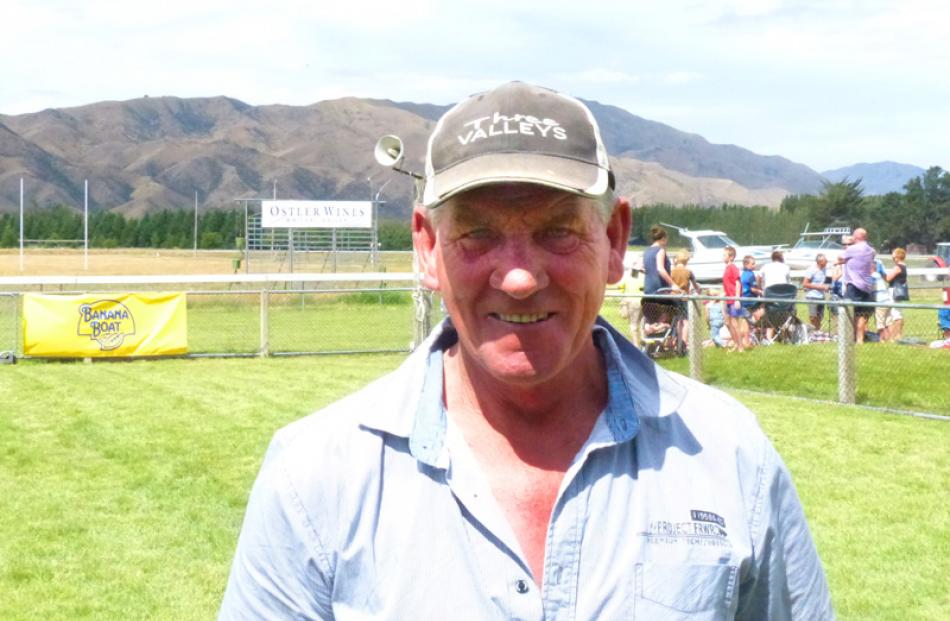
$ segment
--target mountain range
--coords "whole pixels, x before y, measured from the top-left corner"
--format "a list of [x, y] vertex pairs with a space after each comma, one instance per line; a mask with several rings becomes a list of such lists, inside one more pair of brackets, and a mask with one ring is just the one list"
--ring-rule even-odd
[[[191, 208], [196, 193], [202, 207], [232, 206], [242, 198], [272, 198], [275, 185], [279, 199], [367, 200], [379, 191], [384, 215], [403, 216], [408, 212], [413, 187], [409, 178], [381, 168], [373, 158], [373, 147], [379, 135], [398, 134], [406, 144], [406, 168], [422, 171], [426, 137], [447, 106], [355, 98], [336, 99], [305, 106], [270, 105], [253, 106], [229, 97], [193, 98], [147, 97], [16, 115], [0, 115], [0, 212], [18, 209], [20, 177], [24, 178], [27, 205], [60, 203], [82, 209], [84, 178], [89, 180], [90, 208], [116, 211], [134, 216], [165, 208]], [[619, 190], [639, 204], [659, 203], [716, 205], [724, 202], [777, 206], [787, 193], [820, 192], [823, 177], [808, 167], [778, 156], [762, 156], [737, 146], [713, 144], [702, 137], [633, 114], [615, 106], [586, 101], [598, 121], [616, 173]]]
[[901, 192], [908, 181], [924, 174], [926, 170], [916, 166], [889, 161], [871, 163], [861, 163], [837, 169], [825, 171], [820, 174], [833, 183], [846, 180], [853, 181], [861, 179], [860, 186], [863, 190], [865, 195], [882, 195], [891, 192]]

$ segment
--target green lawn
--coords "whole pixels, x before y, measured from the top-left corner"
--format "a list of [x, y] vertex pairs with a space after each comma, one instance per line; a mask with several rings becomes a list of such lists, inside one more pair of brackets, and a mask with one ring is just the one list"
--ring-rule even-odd
[[[703, 380], [713, 385], [828, 400], [838, 400], [838, 349], [836, 343], [829, 342], [797, 346], [780, 344], [741, 353], [731, 353], [719, 348], [703, 349]], [[867, 343], [856, 348], [857, 382], [856, 401], [860, 404], [904, 410], [950, 415], [950, 351], [930, 349], [926, 346], [891, 343]], [[914, 309], [906, 314], [904, 335], [926, 340], [937, 339], [936, 322], [933, 311]], [[605, 318], [626, 334], [630, 331], [617, 312], [617, 297], [606, 301], [602, 311]], [[690, 369], [687, 358], [667, 358], [659, 361], [666, 367], [686, 375]]]
[[[249, 488], [271, 434], [281, 426], [349, 392], [399, 363], [401, 354], [268, 359], [174, 360], [84, 364], [28, 362], [0, 369], [0, 390], [6, 405], [0, 423], [0, 617], [5, 620], [44, 619], [212, 619], [221, 596]], [[950, 575], [950, 456], [950, 423], [877, 413], [857, 407], [830, 406], [795, 399], [740, 392], [735, 394], [756, 412], [795, 476], [830, 582], [840, 619], [950, 619], [946, 576]]]

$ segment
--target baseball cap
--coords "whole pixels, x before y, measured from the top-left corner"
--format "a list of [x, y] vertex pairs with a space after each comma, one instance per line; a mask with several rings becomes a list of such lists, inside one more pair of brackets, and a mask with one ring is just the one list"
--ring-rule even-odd
[[429, 138], [426, 158], [425, 181], [422, 202], [427, 208], [435, 207], [455, 195], [476, 187], [498, 183], [528, 183], [537, 184], [589, 197], [598, 197], [614, 187], [614, 181], [607, 155], [596, 121], [588, 108], [576, 99], [549, 89], [520, 82], [510, 82], [489, 91], [474, 95], [456, 105], [441, 117]]

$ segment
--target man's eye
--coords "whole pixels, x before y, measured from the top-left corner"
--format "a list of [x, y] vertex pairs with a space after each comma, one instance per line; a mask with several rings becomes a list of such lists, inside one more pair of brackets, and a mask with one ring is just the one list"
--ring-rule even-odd
[[567, 252], [573, 250], [579, 242], [579, 237], [577, 233], [571, 229], [563, 227], [559, 227], [544, 230], [540, 236], [539, 243], [548, 250], [554, 252]]
[[459, 236], [459, 242], [466, 251], [482, 251], [486, 250], [493, 245], [498, 236], [496, 232], [491, 229], [485, 228], [477, 228], [466, 231]]
[[483, 228], [478, 229], [474, 229], [467, 232], [463, 236], [463, 238], [466, 238], [478, 240], [490, 239], [494, 236], [494, 232], [489, 229]]

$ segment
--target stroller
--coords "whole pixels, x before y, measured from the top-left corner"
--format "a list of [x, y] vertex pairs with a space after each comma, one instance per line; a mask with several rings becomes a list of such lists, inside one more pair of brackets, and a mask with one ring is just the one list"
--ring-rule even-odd
[[797, 287], [792, 284], [782, 284], [770, 285], [764, 289], [764, 295], [766, 299], [779, 299], [783, 301], [765, 301], [765, 314], [763, 320], [767, 327], [771, 328], [772, 334], [771, 338], [763, 340], [767, 345], [775, 342], [801, 344], [808, 342], [808, 332], [806, 326], [798, 319], [796, 311]]
[[[679, 325], [687, 316], [686, 302], [673, 299], [667, 299], [644, 297], [642, 301], [641, 350], [652, 358], [668, 355], [674, 355], [681, 356], [686, 354], [686, 346], [685, 335], [680, 334]], [[672, 288], [662, 288], [656, 291], [656, 295], [671, 296], [676, 294]]]

